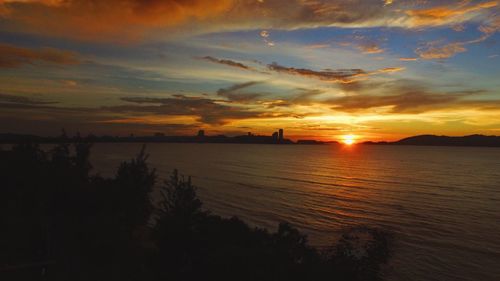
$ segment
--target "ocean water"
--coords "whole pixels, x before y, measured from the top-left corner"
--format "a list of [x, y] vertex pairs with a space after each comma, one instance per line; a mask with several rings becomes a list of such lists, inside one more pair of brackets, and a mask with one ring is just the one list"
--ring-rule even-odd
[[[148, 144], [149, 163], [156, 168], [161, 179], [168, 177], [173, 169], [178, 169], [180, 173], [191, 176], [205, 207], [218, 215], [239, 217], [252, 225], [275, 230], [279, 221], [288, 221], [308, 235], [311, 244], [322, 247], [334, 243], [343, 229], [361, 225], [386, 229], [394, 233], [394, 254], [383, 274], [386, 280], [428, 280], [450, 281], [469, 280], [500, 281], [500, 148], [490, 148], [387, 146], [356, 145], [349, 147], [340, 145], [290, 146], [235, 144]], [[104, 175], [112, 175], [120, 162], [131, 158], [140, 150], [141, 144], [95, 144], [92, 153], [93, 170]]]

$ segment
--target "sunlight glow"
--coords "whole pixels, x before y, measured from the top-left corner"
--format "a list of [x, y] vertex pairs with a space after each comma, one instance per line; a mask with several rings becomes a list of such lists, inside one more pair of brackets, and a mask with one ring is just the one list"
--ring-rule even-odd
[[352, 134], [350, 134], [342, 136], [342, 139], [343, 143], [347, 145], [351, 145], [355, 143], [356, 136]]

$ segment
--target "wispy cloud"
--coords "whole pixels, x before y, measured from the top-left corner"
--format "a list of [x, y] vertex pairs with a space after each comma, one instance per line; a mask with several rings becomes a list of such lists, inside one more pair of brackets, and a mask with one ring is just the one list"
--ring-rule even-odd
[[39, 49], [25, 48], [7, 44], [0, 43], [0, 67], [7, 68], [11, 68], [18, 67], [24, 64], [49, 63], [63, 65], [71, 65], [81, 63], [76, 53], [68, 51], [51, 48], [41, 48]]
[[385, 51], [381, 46], [380, 38], [376, 39], [368, 37], [364, 35], [356, 34], [351, 36], [347, 36], [345, 40], [339, 43], [339, 45], [344, 46], [351, 46], [356, 49], [357, 49], [364, 54], [379, 54], [385, 52]]
[[6, 94], [0, 93], [0, 103], [9, 103], [13, 104], [30, 105], [45, 105], [54, 104], [58, 102], [42, 100], [23, 96]]
[[425, 46], [417, 48], [414, 53], [418, 54], [422, 59], [444, 59], [449, 58], [459, 53], [462, 53], [467, 51], [464, 43], [458, 42], [442, 45], [437, 45], [440, 43], [434, 42], [428, 42]]
[[478, 3], [470, 1], [462, 1], [458, 3], [454, 2], [448, 5], [436, 6], [431, 8], [411, 10], [407, 10], [406, 13], [409, 17], [409, 23], [413, 26], [423, 27], [426, 26], [431, 26], [452, 25], [461, 23], [474, 17], [484, 10], [496, 7], [498, 6], [498, 1], [480, 2]]
[[261, 116], [262, 112], [256, 112], [245, 108], [225, 105], [218, 102], [212, 99], [201, 97], [189, 97], [181, 95], [177, 95], [173, 97], [163, 98], [133, 97], [125, 97], [121, 99], [127, 102], [139, 104], [147, 104], [142, 106], [130, 105], [107, 107], [105, 109], [115, 112], [127, 112], [134, 113], [134, 112], [145, 113], [171, 115], [184, 115], [195, 116], [201, 122], [208, 124], [226, 124], [232, 120], [239, 119], [256, 118]]
[[411, 113], [416, 114], [443, 108], [452, 108], [458, 105], [462, 102], [465, 102], [464, 98], [476, 95], [484, 91], [441, 92], [436, 92], [423, 88], [410, 89], [408, 84], [407, 86], [392, 87], [390, 91], [396, 93], [388, 95], [359, 95], [347, 96], [330, 100], [329, 102], [333, 104], [333, 108], [337, 110], [350, 112], [363, 111], [375, 108], [380, 108], [387, 107], [389, 112], [396, 113]]
[[317, 71], [309, 69], [301, 68], [288, 67], [282, 66], [276, 63], [268, 64], [268, 68], [273, 71], [289, 74], [319, 79], [325, 81], [331, 82], [350, 83], [354, 81], [356, 77], [366, 75], [365, 71], [361, 69], [347, 69], [331, 70]]
[[203, 57], [198, 57], [198, 59], [200, 59], [215, 63], [225, 65], [242, 69], [247, 70], [252, 70], [254, 69], [242, 63], [231, 60], [225, 59], [220, 59], [210, 56], [205, 56]]
[[405, 69], [404, 67], [389, 67], [376, 70], [372, 71], [366, 71], [362, 69], [344, 69], [332, 70], [328, 69], [320, 71], [311, 70], [311, 69], [288, 67], [282, 66], [276, 63], [268, 64], [269, 69], [280, 73], [284, 73], [292, 75], [297, 75], [310, 78], [313, 78], [329, 82], [340, 83], [351, 83], [355, 82], [361, 78], [366, 76], [387, 73], [399, 72]]
[[227, 88], [222, 88], [217, 91], [217, 95], [224, 97], [231, 101], [242, 102], [252, 101], [262, 96], [262, 93], [242, 93], [241, 90], [247, 88], [248, 88], [259, 84], [263, 82], [254, 81], [250, 81], [250, 82], [235, 84]]
[[481, 25], [478, 29], [482, 34], [479, 38], [471, 40], [459, 42], [455, 42], [443, 44], [442, 41], [434, 41], [426, 43], [425, 45], [416, 49], [415, 52], [417, 54], [423, 59], [446, 59], [452, 57], [457, 54], [462, 53], [467, 51], [466, 45], [481, 43], [486, 40], [496, 32], [500, 29], [500, 24], [498, 24], [494, 21], [484, 25]]
[[[330, 26], [345, 27], [373, 27], [392, 26], [414, 28], [459, 24], [478, 17], [485, 17], [485, 12], [498, 6], [498, 1], [479, 2], [475, 1], [443, 1], [439, 6], [433, 1], [418, 2], [419, 6], [411, 8], [413, 2], [405, 1], [375, 0], [371, 1], [361, 0], [346, 1], [340, 0], [290, 0], [285, 6], [281, 0], [252, 1], [222, 0], [207, 1], [203, 0], [142, 1], [134, 0], [114, 0], [100, 1], [68, 0], [61, 1], [55, 0], [28, 1], [24, 0], [2, 0], [0, 4], [0, 13], [3, 19], [0, 29], [79, 39], [123, 42], [147, 38], [149, 34], [167, 30], [169, 34], [180, 36], [190, 33], [207, 33], [217, 30], [252, 30], [272, 27], [279, 29], [294, 29], [308, 27]], [[263, 38], [270, 45], [275, 44], [268, 36]]]
[[412, 57], [403, 57], [398, 59], [401, 61], [418, 61], [418, 58]]

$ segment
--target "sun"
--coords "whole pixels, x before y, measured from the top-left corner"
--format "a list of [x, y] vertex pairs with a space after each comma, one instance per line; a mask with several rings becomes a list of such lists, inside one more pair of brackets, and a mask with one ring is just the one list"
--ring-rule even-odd
[[342, 138], [342, 142], [347, 145], [351, 145], [355, 143], [356, 136], [352, 134], [347, 134], [349, 135], [343, 135]]

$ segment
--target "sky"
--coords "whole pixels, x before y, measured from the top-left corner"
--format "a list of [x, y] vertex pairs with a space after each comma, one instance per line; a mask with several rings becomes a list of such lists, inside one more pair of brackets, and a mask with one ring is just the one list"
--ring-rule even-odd
[[359, 140], [394, 140], [418, 134], [458, 135], [479, 134], [500, 135], [500, 1], [446, 0], [197, 0], [0, 0], [0, 133], [58, 135], [62, 127], [71, 133], [106, 135], [148, 135], [159, 132], [171, 135], [193, 135], [202, 128], [208, 134], [238, 135], [248, 132], [268, 136], [281, 127], [290, 139], [337, 140], [352, 133]]

